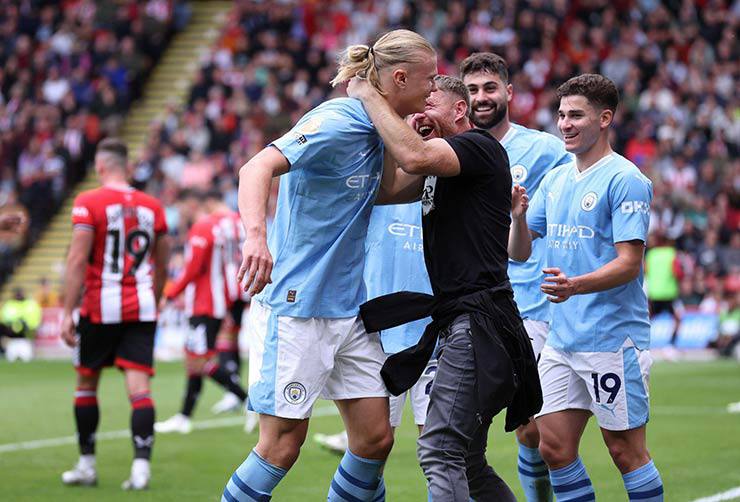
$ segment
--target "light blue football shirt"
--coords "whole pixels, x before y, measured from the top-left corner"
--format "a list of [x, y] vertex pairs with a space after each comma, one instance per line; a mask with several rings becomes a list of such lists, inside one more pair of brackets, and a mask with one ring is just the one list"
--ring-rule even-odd
[[[583, 173], [579, 173], [574, 162], [553, 169], [544, 178], [530, 205], [527, 218], [530, 229], [541, 235], [546, 245], [546, 263], [548, 267], [559, 267], [569, 278], [595, 271], [617, 257], [615, 243], [636, 240], [647, 242], [650, 205], [652, 198], [652, 184], [632, 162], [615, 153], [611, 153], [598, 161]], [[621, 286], [601, 292], [573, 296], [563, 303], [551, 305], [551, 324], [546, 344], [563, 351], [582, 352], [615, 352], [621, 348], [626, 339], [630, 339], [638, 349], [648, 349], [650, 336], [647, 299], [643, 287], [643, 273], [642, 268], [638, 277]]]
[[[368, 299], [400, 291], [411, 291], [432, 294], [431, 288], [424, 259], [421, 214], [421, 201], [417, 203], [382, 206], [376, 206], [372, 212], [365, 248], [366, 254], [364, 277]], [[427, 318], [382, 331], [381, 339], [385, 353], [396, 353], [416, 344], [431, 319]]]
[[[563, 141], [548, 133], [531, 129], [513, 123], [500, 142], [508, 154], [512, 179], [513, 183], [525, 187], [530, 198], [534, 195], [545, 174], [555, 167], [573, 161], [572, 155], [566, 151]], [[525, 263], [509, 259], [508, 274], [514, 293], [516, 302], [522, 316], [533, 320], [550, 321], [549, 303], [539, 289], [544, 277], [542, 273], [545, 256], [545, 244], [542, 239], [533, 240], [530, 258]]]
[[290, 172], [281, 177], [275, 218], [269, 233], [268, 244], [274, 260], [272, 281], [258, 298], [269, 305], [275, 314], [296, 317], [348, 318], [358, 314], [360, 305], [366, 297], [363, 279], [365, 238], [382, 171], [383, 149], [381, 141], [359, 99], [340, 98], [327, 101], [304, 115], [291, 131], [272, 143], [290, 162]]

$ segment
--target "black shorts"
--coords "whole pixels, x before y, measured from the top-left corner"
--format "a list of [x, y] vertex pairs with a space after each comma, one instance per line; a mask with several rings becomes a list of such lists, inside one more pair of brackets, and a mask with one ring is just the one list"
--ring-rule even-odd
[[222, 320], [206, 316], [194, 316], [189, 319], [190, 329], [187, 336], [185, 346], [185, 351], [187, 355], [195, 357], [212, 357], [216, 352], [215, 348], [217, 336], [221, 328]]
[[243, 314], [246, 307], [247, 303], [240, 299], [237, 299], [232, 305], [229, 310], [229, 312], [234, 324], [237, 328], [241, 328]]
[[657, 315], [663, 312], [667, 312], [671, 314], [671, 315], [675, 315], [673, 301], [669, 301], [651, 300], [649, 303], [651, 312], [649, 313], [653, 316]]
[[154, 341], [156, 329], [156, 322], [133, 322], [110, 324], [91, 323], [88, 318], [84, 317], [78, 322], [77, 330], [79, 341], [75, 354], [75, 366], [80, 375], [91, 376], [98, 373], [103, 367], [114, 365], [122, 370], [133, 369], [144, 371], [150, 375], [154, 375], [153, 362]]

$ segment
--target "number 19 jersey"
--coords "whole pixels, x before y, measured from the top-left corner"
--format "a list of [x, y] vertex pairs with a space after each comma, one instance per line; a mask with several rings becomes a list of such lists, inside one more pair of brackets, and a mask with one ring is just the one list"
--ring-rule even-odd
[[80, 315], [93, 323], [110, 324], [126, 322], [145, 322], [156, 321], [157, 307], [154, 295], [152, 249], [157, 236], [167, 232], [164, 210], [158, 200], [142, 192], [129, 188], [102, 187], [81, 193], [75, 200], [72, 211], [72, 222], [75, 228], [84, 228], [94, 233], [93, 247], [89, 258]]

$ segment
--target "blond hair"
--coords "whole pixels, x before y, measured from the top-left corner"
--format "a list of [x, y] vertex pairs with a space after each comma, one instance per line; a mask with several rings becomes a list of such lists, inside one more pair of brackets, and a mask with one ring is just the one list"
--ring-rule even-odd
[[337, 74], [330, 84], [334, 87], [357, 76], [366, 78], [381, 94], [385, 94], [381, 88], [379, 74], [380, 70], [405, 63], [422, 63], [425, 59], [420, 53], [424, 52], [434, 55], [435, 51], [432, 45], [420, 35], [412, 31], [399, 29], [387, 33], [380, 37], [372, 46], [362, 45], [353, 45], [344, 50], [339, 58], [339, 66]]

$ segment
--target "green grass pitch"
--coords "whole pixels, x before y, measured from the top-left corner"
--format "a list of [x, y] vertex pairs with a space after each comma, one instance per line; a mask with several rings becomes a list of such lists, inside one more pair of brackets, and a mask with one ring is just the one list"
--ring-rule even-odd
[[[228, 477], [256, 442], [256, 434], [246, 435], [235, 418], [214, 423], [209, 408], [222, 395], [218, 387], [207, 383], [194, 417], [196, 422], [208, 421], [214, 427], [195, 431], [189, 435], [158, 435], [154, 449], [152, 487], [145, 493], [122, 493], [119, 483], [128, 476], [132, 451], [130, 439], [122, 437], [98, 441], [99, 486], [95, 488], [64, 487], [59, 479], [62, 471], [71, 467], [77, 458], [76, 443], [13, 451], [9, 444], [74, 435], [72, 396], [75, 376], [68, 362], [5, 363], [0, 364], [0, 501], [37, 501], [48, 500], [79, 501], [217, 501]], [[740, 364], [724, 361], [708, 363], [657, 363], [653, 368], [651, 385], [652, 417], [648, 429], [649, 446], [664, 479], [667, 501], [689, 501], [740, 486], [740, 416], [726, 413], [726, 403], [740, 400]], [[276, 501], [325, 501], [327, 488], [339, 458], [320, 449], [309, 438], [296, 465], [273, 494]], [[389, 501], [426, 501], [423, 478], [415, 457], [415, 431], [407, 408], [404, 425], [397, 431], [396, 443], [385, 471]], [[610, 460], [592, 420], [580, 449], [600, 501], [626, 501], [621, 479]], [[99, 395], [101, 417], [100, 432], [128, 429], [129, 410], [121, 375], [116, 370], [105, 371]], [[160, 420], [177, 412], [184, 387], [183, 369], [179, 363], [161, 363], [152, 388]], [[505, 435], [501, 429], [502, 419], [495, 420], [489, 446], [489, 460], [523, 501], [516, 474], [516, 452], [513, 434]], [[332, 412], [332, 403], [323, 402], [316, 405], [323, 416], [313, 419], [309, 434], [335, 432], [341, 428], [341, 419]]]

